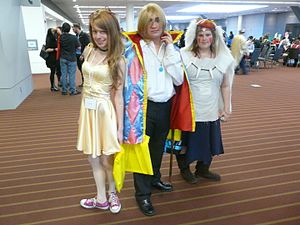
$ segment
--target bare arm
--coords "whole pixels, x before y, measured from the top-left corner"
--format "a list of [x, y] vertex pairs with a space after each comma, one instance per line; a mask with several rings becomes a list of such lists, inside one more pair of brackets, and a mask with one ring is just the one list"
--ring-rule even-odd
[[90, 50], [91, 46], [89, 45], [87, 45], [84, 50], [80, 57], [81, 62], [83, 59], [86, 59], [87, 55]]
[[231, 90], [229, 78], [225, 73], [224, 78], [221, 87], [221, 93], [223, 98], [224, 106], [223, 110], [220, 113], [219, 117], [222, 118], [223, 118], [224, 121], [227, 121], [229, 119], [231, 112]]

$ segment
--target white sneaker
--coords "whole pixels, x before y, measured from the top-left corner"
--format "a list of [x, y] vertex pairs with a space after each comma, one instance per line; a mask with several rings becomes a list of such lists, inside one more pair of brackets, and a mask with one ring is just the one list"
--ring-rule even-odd
[[90, 209], [96, 208], [105, 210], [109, 208], [109, 203], [107, 201], [103, 203], [99, 203], [96, 199], [97, 198], [91, 198], [89, 199], [82, 199], [80, 202], [80, 204], [83, 208]]
[[121, 204], [119, 199], [117, 195], [115, 194], [117, 193], [111, 192], [113, 193], [109, 194], [109, 198], [108, 199], [110, 211], [113, 213], [119, 213], [121, 209]]

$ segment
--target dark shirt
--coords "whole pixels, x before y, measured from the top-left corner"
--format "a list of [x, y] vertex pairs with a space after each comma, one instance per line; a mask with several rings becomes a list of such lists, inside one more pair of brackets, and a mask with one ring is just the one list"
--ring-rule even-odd
[[61, 58], [65, 59], [72, 62], [77, 61], [76, 54], [76, 50], [79, 46], [80, 48], [80, 43], [77, 37], [74, 35], [67, 33], [63, 33], [61, 36], [60, 40], [61, 42]]
[[[56, 51], [52, 51], [48, 52], [49, 55], [47, 59], [46, 60], [46, 64], [48, 68], [55, 67], [56, 65]], [[54, 36], [55, 35], [52, 35], [46, 38], [46, 49], [50, 48], [53, 49], [57, 48], [57, 42]]]
[[82, 54], [85, 48], [90, 42], [90, 38], [88, 34], [82, 31], [79, 33], [79, 39], [81, 46], [81, 52]]

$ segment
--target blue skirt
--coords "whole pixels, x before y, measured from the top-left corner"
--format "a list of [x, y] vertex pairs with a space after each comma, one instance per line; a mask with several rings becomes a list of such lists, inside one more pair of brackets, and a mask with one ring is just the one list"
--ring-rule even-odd
[[187, 146], [187, 151], [186, 155], [187, 163], [191, 163], [195, 161], [202, 161], [205, 165], [210, 165], [213, 156], [222, 154], [224, 153], [222, 140], [221, 133], [220, 120], [210, 122], [196, 122], [195, 132], [185, 132], [183, 139]]

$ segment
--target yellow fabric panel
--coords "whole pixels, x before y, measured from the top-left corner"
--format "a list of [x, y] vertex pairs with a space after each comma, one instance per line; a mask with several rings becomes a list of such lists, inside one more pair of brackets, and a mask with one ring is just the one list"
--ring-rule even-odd
[[174, 141], [180, 141], [181, 139], [181, 133], [182, 131], [177, 129], [171, 130], [173, 129], [169, 130], [169, 132], [167, 138], [168, 139], [172, 140], [172, 131], [174, 131]]
[[115, 156], [113, 171], [117, 191], [120, 192], [123, 186], [125, 178], [125, 172], [133, 172], [145, 174], [153, 175], [153, 171], [152, 166], [149, 149], [148, 148], [149, 136], [145, 135], [143, 143], [137, 144], [121, 144], [121, 152], [117, 153]]

